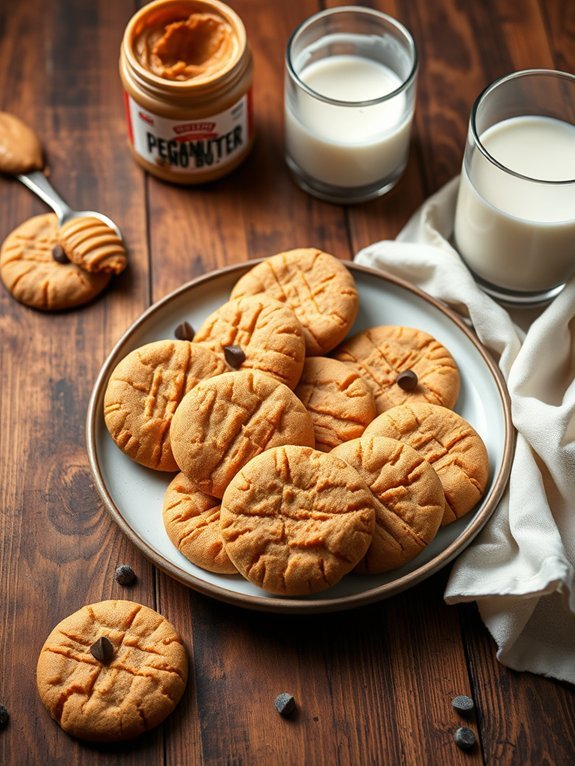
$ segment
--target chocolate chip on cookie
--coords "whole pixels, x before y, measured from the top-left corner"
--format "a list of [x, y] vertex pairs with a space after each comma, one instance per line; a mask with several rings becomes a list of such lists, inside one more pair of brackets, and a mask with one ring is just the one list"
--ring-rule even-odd
[[268, 374], [293, 389], [300, 379], [305, 357], [305, 344], [303, 330], [295, 314], [289, 307], [265, 295], [256, 295], [228, 301], [206, 319], [197, 331], [195, 341], [206, 346], [216, 353], [224, 354], [227, 364], [234, 369], [254, 369]]
[[362, 331], [342, 343], [333, 353], [333, 357], [343, 362], [359, 373], [370, 387], [375, 398], [378, 414], [391, 407], [408, 402], [423, 401], [451, 408], [455, 405], [460, 391], [460, 377], [457, 365], [448, 350], [432, 336], [422, 330], [400, 326], [378, 326]]

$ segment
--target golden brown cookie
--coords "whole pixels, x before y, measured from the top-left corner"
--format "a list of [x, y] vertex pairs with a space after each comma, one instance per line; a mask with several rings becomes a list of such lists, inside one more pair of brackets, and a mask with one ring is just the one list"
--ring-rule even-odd
[[225, 552], [219, 522], [221, 501], [196, 489], [183, 473], [179, 473], [171, 482], [167, 489], [163, 506], [163, 522], [169, 538], [185, 557], [197, 566], [212, 572], [227, 574], [236, 574], [236, 569]]
[[97, 296], [110, 282], [110, 274], [104, 273], [93, 274], [66, 260], [59, 262], [53, 256], [58, 253], [58, 222], [55, 214], [45, 214], [30, 218], [10, 233], [4, 241], [0, 253], [0, 275], [5, 285], [15, 299], [26, 305], [39, 310], [54, 311], [67, 309], [87, 303]]
[[366, 482], [376, 499], [375, 531], [372, 544], [357, 568], [362, 573], [379, 574], [399, 567], [411, 561], [434, 539], [443, 517], [445, 500], [441, 482], [431, 465], [414, 449], [404, 442], [380, 436], [370, 437], [365, 435], [359, 439], [352, 440], [335, 448], [330, 454], [337, 456], [356, 469]]
[[221, 498], [230, 481], [240, 468], [257, 454], [272, 447], [287, 444], [314, 446], [313, 423], [306, 409], [291, 390], [268, 375], [255, 370], [244, 370], [236, 372], [229, 372], [198, 384], [182, 401], [173, 419], [170, 436], [174, 457], [179, 467], [198, 489], [211, 496]]
[[448, 524], [465, 515], [477, 504], [484, 494], [488, 478], [488, 454], [482, 439], [472, 426], [460, 415], [445, 407], [419, 402], [414, 402], [391, 408], [377, 417], [366, 429], [363, 436], [385, 436], [403, 441], [417, 450], [434, 468], [440, 479], [445, 493], [446, 504], [442, 525]]
[[456, 403], [460, 388], [460, 376], [456, 363], [447, 349], [428, 333], [414, 328], [398, 326], [380, 326], [371, 328], [357, 334], [340, 345], [333, 354], [334, 358], [344, 362], [359, 373], [370, 387], [375, 397], [378, 413], [405, 402], [424, 401], [452, 408]]
[[265, 451], [245, 465], [231, 482], [223, 497], [220, 520], [226, 551], [241, 574], [252, 583], [271, 593], [288, 596], [298, 596], [312, 594], [333, 586], [363, 558], [372, 541], [375, 514], [372, 495], [357, 472], [338, 457], [308, 448], [285, 446]]
[[255, 266], [238, 280], [231, 293], [232, 299], [248, 295], [265, 294], [290, 306], [302, 325], [305, 337], [307, 355], [322, 355], [333, 349], [348, 333], [355, 320], [359, 305], [359, 298], [353, 277], [343, 263], [333, 256], [315, 248], [300, 248], [270, 256]]
[[123, 241], [114, 230], [101, 220], [91, 217], [81, 217], [72, 219], [61, 227], [59, 231], [59, 242], [70, 261], [80, 266], [88, 272], [104, 272], [114, 274], [120, 274], [127, 266], [127, 255]]
[[173, 710], [183, 695], [188, 675], [188, 660], [185, 647], [174, 627], [161, 615], [148, 607], [130, 601], [109, 600], [85, 606], [64, 619], [52, 630], [41, 650], [37, 666], [37, 686], [41, 700], [51, 715], [68, 734], [85, 740], [105, 742], [131, 739], [160, 724]]
[[316, 449], [326, 452], [341, 443], [361, 436], [365, 428], [376, 416], [375, 401], [370, 389], [357, 372], [339, 361], [325, 357], [308, 357], [305, 362], [303, 372], [295, 393], [306, 407], [312, 418], [314, 425]]
[[268, 374], [293, 389], [300, 378], [305, 358], [305, 343], [302, 328], [294, 313], [288, 306], [264, 295], [256, 295], [228, 301], [206, 319], [197, 331], [194, 340], [205, 345], [219, 354], [223, 354], [226, 347], [239, 346], [245, 357], [235, 369], [255, 369]]
[[182, 340], [160, 340], [136, 348], [120, 361], [111, 374], [104, 397], [104, 416], [106, 425], [114, 441], [130, 458], [147, 467], [162, 471], [178, 471], [178, 466], [173, 457], [170, 442], [170, 425], [175, 411], [184, 396], [202, 380], [219, 374], [227, 370], [223, 360], [210, 350], [198, 344]]

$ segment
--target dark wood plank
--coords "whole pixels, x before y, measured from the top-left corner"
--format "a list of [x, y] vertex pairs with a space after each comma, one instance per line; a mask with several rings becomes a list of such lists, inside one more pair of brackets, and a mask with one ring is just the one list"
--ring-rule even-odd
[[[0, 764], [159, 763], [163, 753], [163, 731], [155, 732], [123, 752], [109, 752], [86, 746], [65, 735], [43, 709], [35, 690], [35, 664], [42, 642], [57, 621], [86, 603], [112, 597], [130, 597], [155, 606], [154, 568], [125, 539], [102, 508], [92, 482], [85, 446], [84, 424], [89, 395], [99, 367], [121, 333], [148, 304], [148, 272], [143, 180], [126, 152], [121, 95], [116, 69], [120, 34], [133, 10], [132, 1], [45, 3], [33, 0], [28, 3], [3, 5], [0, 31], [3, 60], [11, 63], [0, 71], [2, 108], [17, 114], [38, 130], [46, 148], [53, 184], [72, 205], [81, 208], [96, 208], [110, 215], [122, 228], [130, 250], [131, 267], [93, 304], [70, 312], [51, 315], [35, 312], [18, 304], [2, 289], [0, 293], [2, 340], [0, 347], [2, 377], [0, 453], [1, 501], [0, 521], [2, 594], [0, 598], [0, 700], [9, 707], [11, 718], [8, 728], [0, 734]], [[29, 216], [47, 210], [21, 185], [4, 177], [0, 179], [0, 230], [3, 236]], [[114, 582], [113, 571], [118, 561], [129, 561], [139, 573], [139, 583], [129, 593]]]

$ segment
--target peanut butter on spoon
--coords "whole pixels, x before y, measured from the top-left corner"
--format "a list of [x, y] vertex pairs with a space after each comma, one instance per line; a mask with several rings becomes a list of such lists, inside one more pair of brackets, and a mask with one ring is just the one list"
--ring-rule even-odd
[[10, 174], [20, 174], [29, 172], [33, 170], [41, 170], [44, 166], [43, 154], [40, 141], [36, 133], [17, 117], [7, 112], [0, 112], [0, 172]]

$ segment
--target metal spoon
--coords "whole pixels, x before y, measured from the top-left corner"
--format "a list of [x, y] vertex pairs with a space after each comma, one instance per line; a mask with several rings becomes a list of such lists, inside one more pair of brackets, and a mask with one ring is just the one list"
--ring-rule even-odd
[[92, 217], [100, 220], [114, 230], [119, 237], [122, 238], [121, 232], [118, 226], [108, 217], [98, 212], [92, 211], [76, 211], [70, 208], [54, 189], [43, 172], [38, 170], [23, 174], [16, 174], [16, 178], [33, 192], [49, 206], [54, 211], [57, 216], [60, 227], [65, 223], [76, 218], [85, 217]]

